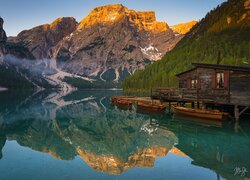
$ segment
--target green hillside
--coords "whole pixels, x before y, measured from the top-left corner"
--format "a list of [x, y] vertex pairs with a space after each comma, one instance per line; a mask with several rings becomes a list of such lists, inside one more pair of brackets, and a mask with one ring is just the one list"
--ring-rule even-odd
[[174, 75], [190, 68], [193, 62], [212, 63], [216, 63], [220, 52], [221, 64], [240, 65], [249, 66], [250, 62], [250, 0], [229, 0], [210, 12], [195, 26], [192, 29], [177, 45], [171, 52], [167, 54], [159, 61], [151, 65], [147, 66], [145, 70], [138, 71], [132, 76], [124, 80], [123, 87], [126, 90], [149, 90], [153, 87], [171, 87], [176, 86], [178, 82]]

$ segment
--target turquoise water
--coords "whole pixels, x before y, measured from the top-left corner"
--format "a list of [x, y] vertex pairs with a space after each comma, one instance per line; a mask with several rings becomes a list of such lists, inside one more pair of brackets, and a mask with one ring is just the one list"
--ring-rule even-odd
[[197, 119], [190, 119], [172, 116], [168, 114], [156, 115], [138, 112], [134, 109], [128, 110], [110, 106], [109, 97], [115, 95], [121, 95], [122, 91], [79, 91], [63, 96], [58, 93], [45, 91], [32, 94], [19, 92], [0, 92], [0, 179], [119, 179], [219, 179], [239, 179], [250, 178], [250, 153], [250, 121], [246, 118], [236, 127], [232, 121], [221, 123], [209, 122]]

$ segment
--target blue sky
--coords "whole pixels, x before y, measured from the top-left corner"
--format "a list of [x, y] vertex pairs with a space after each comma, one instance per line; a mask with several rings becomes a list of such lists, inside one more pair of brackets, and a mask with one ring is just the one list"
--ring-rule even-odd
[[118, 3], [126, 6], [130, 9], [141, 11], [146, 10], [152, 10], [156, 12], [157, 20], [160, 21], [164, 21], [171, 25], [189, 21], [192, 20], [198, 20], [204, 17], [208, 11], [214, 8], [226, 0], [1, 0], [0, 7], [0, 16], [5, 20], [4, 28], [8, 36], [16, 35], [23, 30], [32, 28], [32, 27], [43, 24], [50, 23], [55, 19], [59, 17], [64, 17], [68, 16], [75, 17], [78, 22], [83, 18], [95, 7], [110, 4], [114, 4]]

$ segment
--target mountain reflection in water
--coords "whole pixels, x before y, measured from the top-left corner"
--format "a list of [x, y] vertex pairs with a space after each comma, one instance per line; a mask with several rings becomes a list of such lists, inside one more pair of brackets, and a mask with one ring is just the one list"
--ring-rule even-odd
[[[245, 123], [244, 128], [241, 128], [239, 132], [235, 133], [231, 122], [225, 123], [222, 127], [204, 126], [195, 122], [191, 123], [180, 119], [173, 119], [168, 115], [154, 115], [137, 113], [136, 110], [123, 110], [109, 105], [109, 97], [120, 92], [104, 91], [106, 92], [92, 91], [94, 92], [78, 91], [72, 94], [62, 97], [56, 93], [46, 92], [37, 93], [27, 97], [20, 93], [12, 92], [6, 92], [0, 93], [1, 102], [0, 107], [0, 159], [4, 157], [2, 150], [4, 148], [6, 141], [14, 140], [20, 145], [36, 151], [49, 154], [58, 160], [73, 160], [78, 156], [86, 162], [92, 169], [109, 174], [120, 174], [134, 167], [153, 167], [157, 157], [165, 156], [169, 153], [179, 155], [186, 158], [192, 159], [192, 164], [198, 166], [210, 169], [219, 177], [228, 178], [236, 178], [233, 171], [237, 167], [244, 167], [250, 170], [250, 154], [249, 123]], [[248, 179], [250, 174], [245, 174]]]
[[[174, 133], [166, 129], [157, 128], [150, 125], [150, 117], [139, 114], [134, 111], [126, 111], [109, 107], [108, 98], [101, 98], [90, 96], [69, 101], [60, 98], [60, 103], [51, 103], [51, 99], [45, 99], [45, 101], [39, 101], [39, 95], [36, 99], [29, 100], [24, 104], [18, 105], [12, 110], [5, 112], [1, 112], [1, 141], [2, 147], [6, 139], [16, 140], [22, 146], [30, 147], [31, 149], [50, 154], [57, 159], [64, 160], [72, 160], [78, 155], [90, 166], [96, 170], [111, 174], [119, 174], [133, 167], [153, 167], [155, 159], [159, 156], [165, 156], [178, 141]], [[49, 95], [46, 97], [54, 97]]]

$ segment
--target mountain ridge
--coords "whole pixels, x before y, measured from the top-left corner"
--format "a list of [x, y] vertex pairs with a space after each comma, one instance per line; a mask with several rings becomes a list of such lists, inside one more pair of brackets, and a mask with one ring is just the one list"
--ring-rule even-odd
[[[57, 72], [62, 70], [61, 74], [67, 74], [67, 77], [62, 76], [60, 82], [66, 81], [73, 85], [81, 88], [108, 87], [119, 87], [124, 78], [128, 76], [163, 57], [166, 53], [173, 49], [177, 42], [181, 40], [184, 35], [178, 34], [173, 32], [166, 22], [157, 22], [155, 12], [151, 11], [144, 12], [131, 10], [120, 4], [115, 4], [95, 8], [84, 18], [79, 23], [72, 17], [68, 17], [58, 18], [51, 23], [38, 26], [21, 32], [15, 37], [9, 37], [2, 47], [1, 54], [4, 56], [10, 54], [22, 59], [26, 59], [20, 67], [25, 69], [24, 74], [19, 73], [24, 71], [15, 66], [20, 63], [15, 58], [11, 60], [11, 56], [6, 57], [2, 65], [7, 66], [11, 61], [13, 70], [17, 68], [18, 72], [15, 76], [23, 76], [31, 82], [34, 76], [40, 87], [39, 75], [43, 82], [47, 81], [51, 82], [51, 72]], [[32, 74], [33, 70], [28, 68], [36, 68], [36, 63], [39, 67], [39, 73], [35, 75]], [[35, 60], [29, 64], [28, 59]], [[9, 87], [15, 87], [14, 83]], [[47, 62], [48, 58], [52, 62]]]
[[114, 5], [110, 5], [98, 7], [91, 11], [79, 24], [78, 28], [69, 36], [65, 38], [57, 45], [53, 51], [53, 58], [57, 60], [58, 63], [63, 70], [96, 79], [105, 82], [120, 82], [124, 79], [122, 77], [132, 74], [138, 69], [142, 69], [147, 65], [161, 58], [166, 53], [172, 49], [175, 45], [183, 36], [176, 36], [166, 23], [156, 21], [155, 13], [151, 11], [141, 12], [130, 10], [126, 7], [120, 4], [116, 4]]

